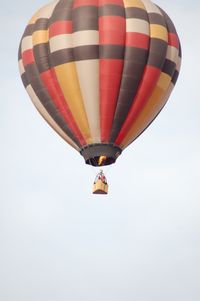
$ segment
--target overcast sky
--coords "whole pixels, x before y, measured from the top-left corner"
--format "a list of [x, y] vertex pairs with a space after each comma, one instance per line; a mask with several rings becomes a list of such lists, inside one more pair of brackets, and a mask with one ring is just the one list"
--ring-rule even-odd
[[92, 184], [97, 170], [85, 165], [82, 157], [67, 145], [42, 119], [32, 104], [22, 85], [17, 66], [17, 54], [19, 41], [28, 20], [37, 9], [46, 3], [42, 0], [18, 0], [13, 2], [1, 1], [0, 5], [1, 23], [1, 100], [0, 135], [1, 139], [0, 158], [0, 182], [1, 186], [0, 201], [0, 300], [5, 301], [167, 301], [200, 301], [200, 146], [200, 88], [199, 63], [200, 45], [199, 30], [200, 4], [199, 0], [190, 1], [182, 0], [155, 0], [157, 4], [167, 11], [174, 22], [179, 33], [183, 50], [183, 62], [180, 77], [168, 104], [150, 128], [124, 152], [115, 165], [107, 170], [110, 189], [108, 196], [95, 196], [91, 194]]

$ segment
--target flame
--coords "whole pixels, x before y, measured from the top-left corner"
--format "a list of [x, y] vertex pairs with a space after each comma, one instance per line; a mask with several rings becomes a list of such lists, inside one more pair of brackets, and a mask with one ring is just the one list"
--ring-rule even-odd
[[101, 166], [102, 166], [105, 161], [106, 161], [107, 157], [105, 156], [100, 156], [98, 161], [98, 165]]

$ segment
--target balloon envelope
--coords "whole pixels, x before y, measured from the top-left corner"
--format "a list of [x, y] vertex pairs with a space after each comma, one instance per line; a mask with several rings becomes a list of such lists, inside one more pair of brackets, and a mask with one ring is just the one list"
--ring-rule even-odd
[[181, 51], [179, 39], [174, 26], [167, 14], [160, 8], [148, 0], [60, 0], [49, 4], [38, 11], [32, 18], [26, 28], [21, 41], [19, 51], [19, 63], [22, 80], [27, 91], [37, 109], [54, 130], [73, 147], [83, 155], [86, 163], [96, 166], [114, 163], [123, 150], [132, 142], [147, 128], [160, 112], [167, 101], [179, 75], [181, 60]]

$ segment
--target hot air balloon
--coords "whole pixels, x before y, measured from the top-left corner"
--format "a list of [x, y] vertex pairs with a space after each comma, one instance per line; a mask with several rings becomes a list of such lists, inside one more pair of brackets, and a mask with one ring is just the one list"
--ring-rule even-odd
[[49, 4], [42, 8], [33, 16], [28, 24], [22, 37], [19, 49], [19, 64], [22, 81], [30, 97], [38, 111], [56, 132], [68, 143], [84, 157], [86, 163], [95, 166], [102, 166], [114, 163], [123, 150], [138, 137], [152, 122], [160, 112], [166, 103], [174, 87], [178, 77], [181, 63], [181, 49], [179, 39], [175, 27], [166, 13], [155, 4], [148, 0], [60, 0]]

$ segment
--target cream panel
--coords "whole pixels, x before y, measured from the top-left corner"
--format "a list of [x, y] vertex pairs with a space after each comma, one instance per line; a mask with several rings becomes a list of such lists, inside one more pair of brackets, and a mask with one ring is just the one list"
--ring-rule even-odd
[[126, 32], [135, 32], [148, 35], [149, 37], [149, 23], [147, 21], [139, 19], [129, 18], [131, 19], [126, 19]]
[[167, 59], [172, 61], [176, 63], [177, 61], [179, 52], [178, 49], [172, 46], [168, 46], [166, 57]]
[[55, 36], [50, 39], [50, 48], [52, 54], [53, 52], [69, 48], [72, 48], [73, 44], [72, 46], [72, 39], [71, 34], [63, 34]]
[[94, 30], [89, 30], [87, 31], [82, 31], [76, 32], [72, 34], [73, 42], [73, 47], [76, 47], [90, 45], [99, 45], [99, 32]]
[[21, 47], [21, 51], [22, 53], [27, 50], [32, 49], [32, 36], [27, 36], [22, 39]]
[[37, 20], [39, 18], [50, 18], [52, 15], [53, 11], [58, 3], [60, 1], [53, 1], [53, 2], [43, 7], [33, 16], [29, 22], [29, 24], [34, 24]]
[[76, 62], [77, 74], [78, 74], [79, 82], [84, 103], [85, 110], [87, 116], [93, 143], [97, 143], [100, 142], [100, 117], [99, 104], [100, 100], [99, 91], [99, 60], [86, 60], [84, 61], [80, 61]]
[[18, 62], [20, 74], [22, 76], [25, 72], [24, 66], [22, 60], [21, 60]]
[[180, 70], [181, 64], [181, 58], [179, 57], [178, 56], [176, 69], [179, 73]]
[[146, 9], [148, 12], [149, 13], [156, 13], [162, 15], [161, 11], [159, 9], [155, 4], [148, 0], [141, 0], [141, 1], [144, 5]]

